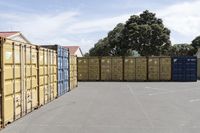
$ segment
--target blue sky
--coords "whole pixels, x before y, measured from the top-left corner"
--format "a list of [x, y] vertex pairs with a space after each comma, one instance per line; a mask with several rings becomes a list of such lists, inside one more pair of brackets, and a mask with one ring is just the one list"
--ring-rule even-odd
[[8, 1], [0, 0], [0, 31], [21, 31], [33, 44], [50, 44], [73, 45], [80, 45], [84, 52], [88, 51], [98, 40], [106, 36], [108, 32], [114, 28], [114, 26], [121, 22], [124, 23], [128, 19], [130, 15], [138, 14], [147, 9], [157, 14], [157, 16], [163, 19], [164, 23], [171, 31], [171, 37], [172, 43], [190, 43], [196, 36], [200, 35], [200, 15], [199, 11], [200, 4], [200, 0], [150, 0], [105, 0], [107, 1], [99, 0], [31, 0], [6, 0]]

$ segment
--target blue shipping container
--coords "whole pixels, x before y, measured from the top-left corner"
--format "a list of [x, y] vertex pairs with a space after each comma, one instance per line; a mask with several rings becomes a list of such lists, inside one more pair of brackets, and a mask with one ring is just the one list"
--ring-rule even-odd
[[172, 80], [175, 81], [197, 81], [197, 58], [195, 57], [173, 57], [172, 60]]
[[60, 96], [64, 94], [69, 91], [69, 49], [62, 46], [56, 45], [45, 45], [42, 47], [44, 47], [56, 50], [57, 52], [57, 63], [58, 77], [57, 75], [58, 83], [57, 85], [58, 89], [58, 96]]

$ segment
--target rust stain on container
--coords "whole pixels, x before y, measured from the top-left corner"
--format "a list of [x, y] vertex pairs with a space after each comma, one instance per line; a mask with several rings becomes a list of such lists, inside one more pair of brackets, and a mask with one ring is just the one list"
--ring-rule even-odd
[[101, 79], [100, 78], [100, 67], [99, 69], [100, 66], [99, 61], [99, 57], [89, 57], [88, 60], [89, 64], [88, 68], [89, 66], [89, 73], [88, 71], [89, 75], [89, 80], [94, 81]]

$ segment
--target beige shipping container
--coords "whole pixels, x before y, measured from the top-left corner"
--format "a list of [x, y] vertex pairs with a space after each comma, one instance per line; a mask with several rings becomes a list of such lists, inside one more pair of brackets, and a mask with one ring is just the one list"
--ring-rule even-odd
[[0, 93], [1, 101], [1, 120], [2, 126], [4, 126], [19, 118], [33, 110], [38, 107], [38, 84], [37, 80], [38, 76], [37, 69], [37, 49], [35, 45], [27, 44], [20, 42], [14, 41], [7, 39], [4, 38], [0, 38], [1, 60], [1, 73], [0, 71], [1, 77], [1, 95]]
[[86, 57], [81, 57], [77, 58], [78, 62], [77, 66], [78, 64], [78, 80], [80, 81], [84, 81], [88, 80], [88, 58]]
[[123, 78], [123, 58], [121, 57], [112, 57], [111, 60], [112, 61], [111, 64], [111, 80], [114, 81], [120, 81], [121, 80], [122, 82]]
[[158, 80], [167, 81], [171, 80], [171, 57], [160, 57], [160, 79]]
[[54, 50], [49, 49], [41, 47], [38, 47], [38, 51], [39, 72], [38, 70], [39, 76], [39, 106], [41, 106], [51, 101], [57, 97], [57, 58], [56, 51]]
[[124, 60], [124, 80], [128, 81], [132, 81], [136, 80], [136, 58], [134, 57], [125, 57]]
[[136, 80], [139, 81], [143, 81], [147, 80], [147, 58], [145, 57], [136, 57]]
[[111, 80], [111, 57], [102, 57], [101, 60], [101, 80], [106, 80], [104, 81], [108, 80]]
[[94, 81], [100, 80], [100, 67], [99, 69], [100, 65], [99, 62], [99, 57], [90, 57], [88, 58], [89, 64], [89, 80]]
[[197, 76], [199, 80], [200, 78], [200, 58], [198, 58], [197, 61]]
[[70, 56], [70, 90], [71, 90], [77, 87], [78, 86], [77, 77], [77, 56], [71, 55]]
[[161, 58], [157, 57], [149, 57], [148, 60], [148, 80], [157, 81], [159, 80], [159, 72], [160, 74], [159, 69], [160, 66], [159, 63], [160, 65], [159, 60]]

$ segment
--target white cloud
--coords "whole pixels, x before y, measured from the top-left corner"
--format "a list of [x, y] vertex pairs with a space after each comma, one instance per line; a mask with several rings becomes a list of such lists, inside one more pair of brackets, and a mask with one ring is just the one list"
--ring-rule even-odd
[[188, 2], [184, 2], [172, 5], [158, 11], [157, 10], [157, 15], [158, 13], [159, 17], [163, 18], [164, 22], [167, 26], [168, 27], [178, 33], [186, 37], [191, 39], [190, 41], [195, 37], [198, 35], [200, 35], [200, 12], [199, 14], [200, 1], [192, 1]]
[[104, 31], [108, 32], [108, 31], [113, 29], [117, 24], [121, 22], [122, 23], [123, 23], [129, 18], [131, 14], [124, 14], [126, 15], [115, 16], [117, 17], [106, 18], [94, 20], [89, 20], [81, 22], [80, 22], [73, 24], [66, 29], [66, 31], [72, 34], [83, 33], [88, 33], [93, 32]]
[[[0, 16], [0, 21], [4, 21], [4, 23], [1, 23], [0, 26], [3, 29], [12, 30], [16, 31], [16, 30], [20, 31], [27, 36], [27, 37], [31, 42], [41, 44], [55, 44], [55, 43], [63, 45], [79, 45], [83, 47], [83, 51], [85, 51], [89, 50], [89, 48], [93, 46], [95, 42], [96, 42], [101, 38], [95, 37], [88, 37], [92, 34], [96, 32], [107, 32], [113, 28], [118, 23], [123, 22], [129, 18], [130, 14], [127, 14], [109, 18], [102, 18], [91, 20], [80, 21], [81, 16], [79, 12], [60, 12], [62, 13], [54, 14], [47, 14], [43, 13], [39, 14], [21, 13], [1, 13]], [[87, 37], [82, 36], [87, 33]], [[75, 37], [75, 36], [79, 36], [80, 37]], [[68, 37], [71, 36], [71, 38]]]

